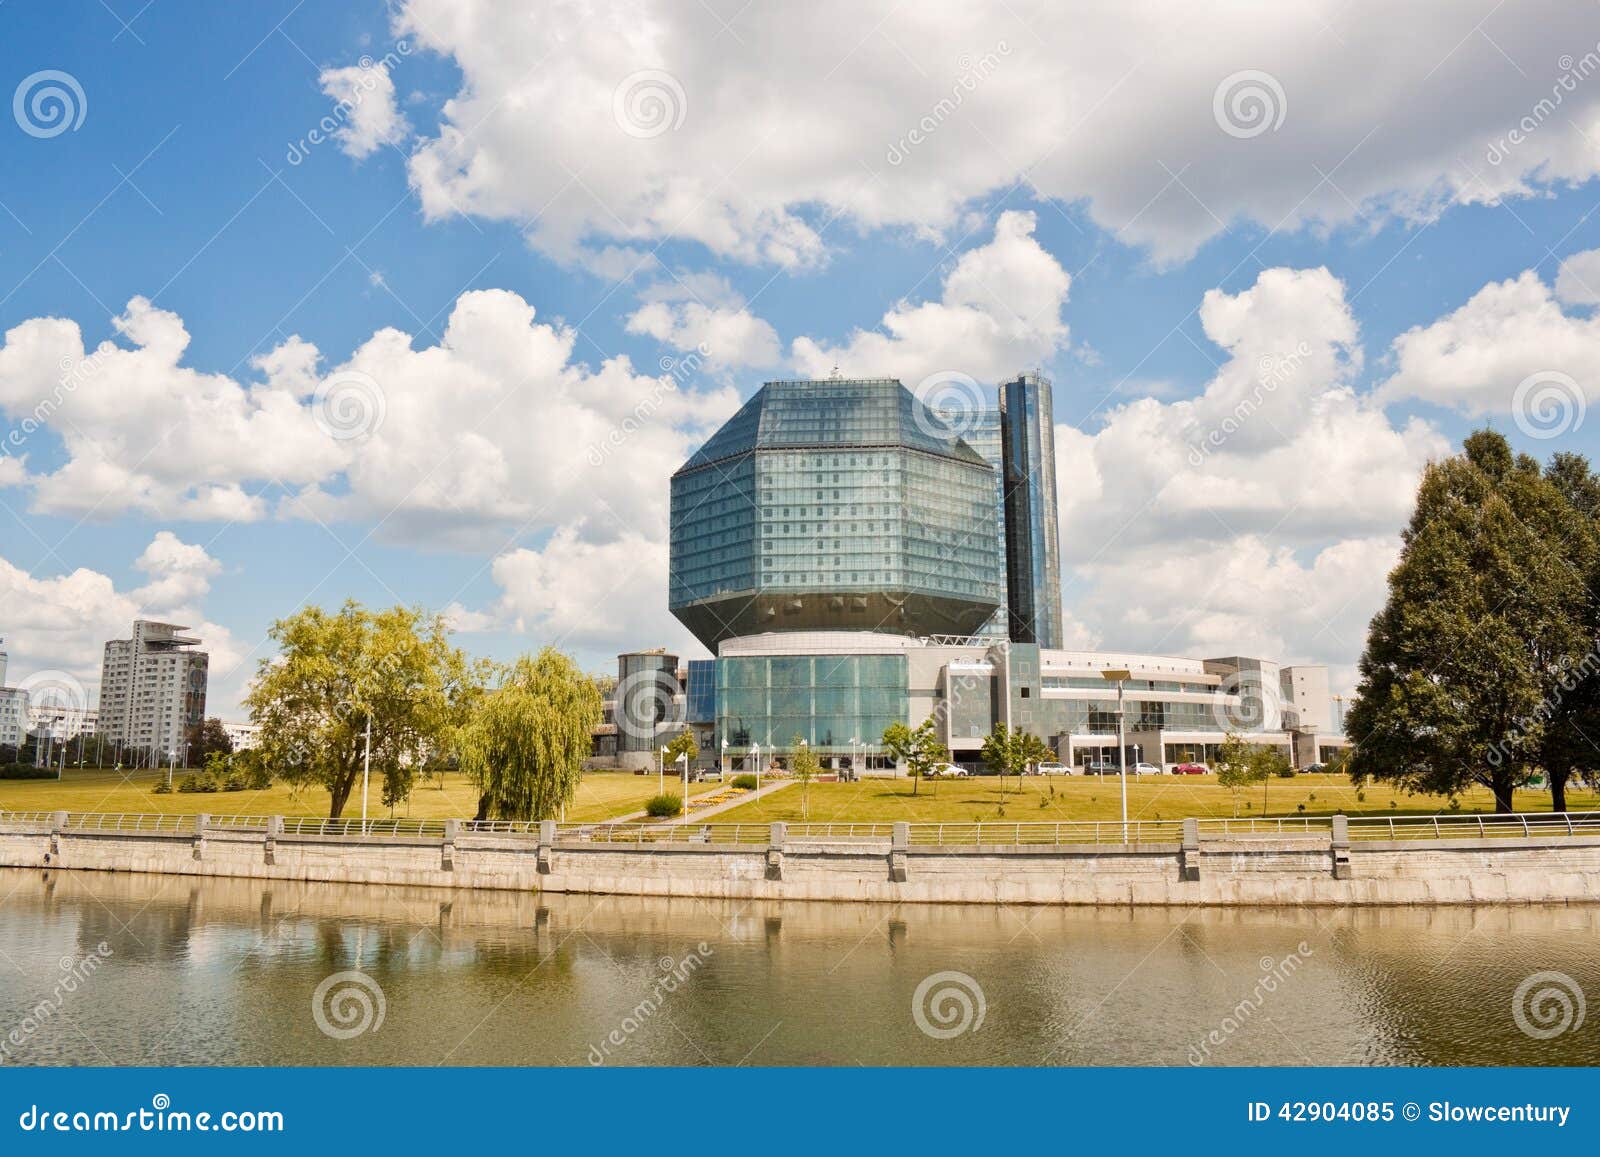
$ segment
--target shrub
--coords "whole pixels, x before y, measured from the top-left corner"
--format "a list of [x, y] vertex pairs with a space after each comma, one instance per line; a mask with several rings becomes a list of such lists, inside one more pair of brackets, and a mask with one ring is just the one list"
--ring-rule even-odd
[[658, 818], [676, 816], [682, 811], [682, 799], [677, 795], [668, 793], [656, 796], [650, 799], [644, 807], [648, 815]]
[[755, 790], [758, 785], [757, 777], [753, 774], [741, 774], [734, 777], [731, 781], [731, 786], [738, 789], [745, 790]]
[[57, 771], [52, 768], [38, 768], [25, 764], [15, 764], [7, 766], [0, 767], [0, 779], [16, 780], [53, 779], [57, 778]]
[[249, 786], [245, 776], [241, 773], [235, 772], [227, 777], [223, 783], [221, 790], [228, 792], [241, 791], [247, 790]]
[[208, 771], [184, 776], [178, 783], [176, 790], [181, 793], [215, 793], [218, 789], [217, 781]]
[[1281, 765], [1276, 773], [1279, 778], [1293, 779], [1297, 773], [1292, 766]]
[[152, 794], [170, 794], [173, 789], [163, 780], [151, 789]]

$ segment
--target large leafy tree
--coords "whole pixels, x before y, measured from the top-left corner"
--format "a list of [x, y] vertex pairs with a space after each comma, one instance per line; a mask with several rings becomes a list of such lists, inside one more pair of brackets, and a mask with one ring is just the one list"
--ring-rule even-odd
[[475, 668], [450, 644], [444, 618], [418, 608], [398, 607], [374, 612], [351, 600], [334, 613], [311, 606], [275, 623], [269, 635], [278, 644], [278, 656], [263, 661], [245, 702], [261, 728], [261, 752], [274, 777], [292, 784], [318, 786], [330, 792], [330, 817], [339, 817], [361, 778], [369, 721], [371, 772], [382, 777], [383, 800], [391, 803], [406, 798], [418, 765], [453, 742], [465, 707], [475, 693]]
[[1553, 549], [1563, 553], [1573, 570], [1584, 575], [1588, 587], [1584, 631], [1588, 647], [1584, 656], [1561, 672], [1548, 706], [1539, 758], [1550, 788], [1553, 810], [1566, 811], [1566, 786], [1575, 779], [1593, 780], [1600, 765], [1600, 482], [1583, 456], [1571, 453], [1556, 453], [1546, 468], [1545, 477], [1572, 509], [1574, 520], [1570, 533], [1553, 544]]
[[188, 759], [193, 766], [207, 767], [209, 756], [215, 753], [226, 756], [233, 753], [233, 744], [220, 719], [209, 716], [201, 723], [189, 729], [188, 740], [189, 744]]
[[1371, 623], [1357, 694], [1346, 724], [1355, 745], [1347, 767], [1353, 778], [1369, 776], [1413, 790], [1452, 795], [1476, 783], [1491, 787], [1497, 811], [1511, 811], [1513, 789], [1525, 783], [1544, 755], [1551, 704], [1559, 700], [1560, 679], [1592, 649], [1589, 627], [1593, 540], [1581, 514], [1531, 457], [1514, 455], [1504, 437], [1487, 429], [1467, 437], [1462, 454], [1426, 467], [1398, 563], [1388, 578], [1388, 601]]
[[547, 646], [535, 656], [524, 656], [501, 670], [498, 685], [478, 702], [460, 736], [461, 767], [481, 791], [478, 819], [491, 817], [540, 820], [558, 817], [576, 796], [584, 761], [592, 751], [592, 728], [602, 720], [602, 698], [596, 683], [568, 656]]

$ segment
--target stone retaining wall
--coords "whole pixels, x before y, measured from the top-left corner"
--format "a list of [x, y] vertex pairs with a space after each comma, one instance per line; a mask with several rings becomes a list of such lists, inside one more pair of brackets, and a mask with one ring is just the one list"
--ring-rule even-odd
[[1331, 836], [1202, 841], [1191, 824], [1181, 844], [1110, 844], [934, 847], [911, 845], [905, 824], [888, 841], [790, 841], [777, 823], [765, 845], [590, 842], [557, 835], [553, 823], [529, 835], [461, 834], [451, 824], [444, 838], [283, 835], [277, 823], [264, 832], [209, 828], [201, 817], [191, 832], [101, 832], [54, 824], [0, 824], [0, 865], [339, 883], [745, 899], [1111, 905], [1386, 905], [1464, 903], [1600, 902], [1600, 836], [1351, 842], [1337, 817]]

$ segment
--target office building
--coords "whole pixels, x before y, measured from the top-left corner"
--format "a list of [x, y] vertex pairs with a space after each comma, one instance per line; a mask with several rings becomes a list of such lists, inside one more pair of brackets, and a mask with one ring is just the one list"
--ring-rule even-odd
[[11, 687], [6, 684], [8, 657], [4, 649], [0, 646], [0, 746], [19, 747], [24, 743], [29, 725], [29, 694], [25, 688]]
[[1010, 640], [1050, 648], [1061, 647], [1063, 637], [1052, 386], [1049, 380], [1036, 373], [1024, 373], [999, 388], [1003, 456], [1005, 573]]
[[725, 639], [774, 630], [854, 629], [911, 635], [972, 635], [1003, 602], [992, 467], [896, 380], [769, 381], [674, 474], [671, 481], [670, 610], [710, 649]]
[[190, 730], [204, 720], [208, 677], [208, 653], [198, 650], [201, 640], [181, 634], [189, 628], [178, 625], [140, 620], [133, 624], [132, 638], [105, 643], [100, 692], [99, 722], [107, 740], [144, 755], [154, 764], [164, 759], [183, 759]]

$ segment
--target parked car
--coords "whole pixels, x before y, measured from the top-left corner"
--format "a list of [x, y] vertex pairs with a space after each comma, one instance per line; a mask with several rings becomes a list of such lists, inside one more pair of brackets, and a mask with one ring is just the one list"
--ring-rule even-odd
[[933, 767], [932, 774], [939, 776], [966, 777], [970, 774], [965, 768], [949, 763], [943, 763]]
[[1204, 763], [1184, 762], [1174, 766], [1172, 774], [1183, 775], [1201, 775], [1210, 774], [1210, 770]]
[[1042, 762], [1036, 765], [1036, 773], [1042, 775], [1062, 775], [1070, 773], [1070, 769], [1064, 764], [1057, 762]]
[[1310, 774], [1323, 773], [1327, 771], [1326, 765], [1320, 762], [1316, 762], [1308, 765], [1301, 769], [1305, 773]]
[[1129, 770], [1130, 774], [1141, 775], [1157, 775], [1162, 773], [1162, 769], [1158, 766], [1147, 762], [1141, 761], [1130, 765]]
[[1098, 760], [1090, 760], [1084, 764], [1084, 775], [1115, 775], [1119, 773], [1118, 765], [1108, 761]]

